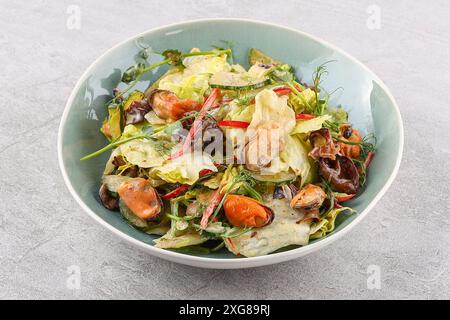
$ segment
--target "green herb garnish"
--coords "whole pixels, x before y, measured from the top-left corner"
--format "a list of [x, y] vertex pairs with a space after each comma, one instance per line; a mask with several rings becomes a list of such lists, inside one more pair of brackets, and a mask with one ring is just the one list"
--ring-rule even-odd
[[[231, 183], [227, 189], [222, 199], [218, 205], [212, 217], [212, 220], [217, 217], [228, 195], [237, 189], [243, 187], [247, 191], [248, 191], [250, 195], [259, 201], [263, 200], [261, 196], [253, 187], [256, 183], [256, 181], [248, 170], [241, 170], [233, 179]], [[238, 188], [236, 188], [238, 185], [239, 184]]]
[[169, 133], [171, 128], [173, 128], [183, 121], [195, 117], [195, 114], [191, 114], [174, 122], [164, 126], [156, 131], [150, 126], [144, 126], [142, 129], [142, 134], [134, 136], [121, 140], [120, 139], [112, 142], [99, 150], [81, 158], [81, 161], [90, 159], [95, 157], [107, 151], [115, 148], [125, 143], [138, 139], [147, 139], [153, 142], [158, 152], [161, 151], [160, 153], [167, 154], [170, 144], [166, 141], [159, 141], [153, 136], [163, 130], [168, 130]]

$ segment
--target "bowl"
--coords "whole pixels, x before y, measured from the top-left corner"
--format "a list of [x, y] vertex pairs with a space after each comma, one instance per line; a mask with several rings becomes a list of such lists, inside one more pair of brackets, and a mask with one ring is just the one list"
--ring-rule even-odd
[[[359, 61], [336, 47], [306, 33], [289, 28], [263, 22], [238, 19], [210, 19], [184, 22], [154, 29], [131, 38], [113, 47], [97, 59], [80, 78], [67, 101], [60, 125], [58, 139], [58, 151], [59, 163], [65, 182], [73, 197], [92, 218], [119, 237], [153, 255], [175, 262], [198, 267], [227, 269], [252, 267], [273, 264], [304, 256], [337, 240], [360, 222], [388, 189], [397, 173], [401, 159], [403, 146], [403, 127], [399, 109], [390, 92], [379, 78]], [[156, 248], [152, 245], [155, 238], [135, 229], [125, 222], [118, 212], [111, 212], [100, 204], [98, 196], [99, 183], [108, 154], [86, 161], [78, 160], [83, 156], [104, 146], [107, 142], [99, 130], [106, 113], [105, 103], [111, 98], [110, 93], [120, 82], [121, 72], [134, 63], [143, 44], [149, 44], [156, 53], [171, 48], [187, 51], [194, 47], [206, 49], [216, 46], [232, 46], [235, 58], [241, 64], [246, 65], [248, 49], [254, 47], [292, 65], [303, 80], [310, 82], [314, 68], [324, 62], [331, 61], [328, 65], [329, 73], [321, 85], [329, 92], [339, 88], [332, 96], [331, 104], [343, 106], [349, 113], [350, 121], [365, 133], [374, 133], [377, 138], [377, 152], [369, 170], [367, 187], [363, 194], [349, 203], [358, 213], [336, 221], [336, 230], [323, 239], [313, 241], [307, 246], [290, 248], [265, 256], [249, 258], [237, 257], [225, 250], [207, 255], [188, 254]], [[165, 71], [164, 66], [145, 76], [137, 88], [143, 90], [155, 79]]]

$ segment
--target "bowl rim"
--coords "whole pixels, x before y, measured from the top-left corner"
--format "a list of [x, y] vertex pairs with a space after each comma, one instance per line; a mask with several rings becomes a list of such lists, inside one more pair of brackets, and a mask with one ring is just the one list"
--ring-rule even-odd
[[[174, 262], [197, 267], [217, 269], [238, 269], [269, 265], [283, 262], [297, 258], [318, 250], [337, 240], [354, 228], [369, 212], [388, 190], [398, 173], [403, 153], [404, 139], [404, 132], [403, 123], [399, 108], [391, 92], [379, 77], [359, 60], [341, 49], [322, 39], [305, 32], [289, 27], [273, 23], [252, 19], [230, 18], [209, 18], [207, 19], [197, 19], [184, 21], [152, 28], [137, 35], [132, 36], [108, 49], [89, 66], [80, 77], [72, 91], [66, 103], [59, 126], [57, 142], [58, 162], [64, 181], [72, 196], [86, 213], [101, 225], [116, 235], [137, 247], [155, 256]], [[375, 79], [391, 101], [394, 107], [394, 111], [397, 115], [397, 125], [399, 129], [399, 146], [397, 152], [396, 162], [393, 171], [381, 189], [369, 203], [364, 210], [359, 213], [355, 219], [342, 229], [317, 242], [286, 251], [257, 257], [226, 259], [194, 256], [158, 248], [136, 239], [117, 229], [104, 220], [88, 207], [76, 192], [69, 178], [63, 161], [62, 150], [63, 133], [69, 111], [76, 94], [94, 67], [102, 61], [104, 57], [131, 40], [141, 37], [147, 34], [169, 28], [177, 27], [206, 22], [240, 22], [263, 25], [267, 27], [276, 28], [299, 34], [330, 48], [338, 52], [361, 67]]]

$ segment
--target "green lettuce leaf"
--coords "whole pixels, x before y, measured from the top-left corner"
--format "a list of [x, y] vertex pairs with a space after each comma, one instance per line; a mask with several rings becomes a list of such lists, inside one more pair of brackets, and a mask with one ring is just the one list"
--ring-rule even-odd
[[193, 184], [198, 180], [200, 171], [206, 169], [217, 172], [217, 169], [214, 165], [210, 156], [205, 154], [195, 152], [193, 153], [187, 153], [182, 156], [175, 159], [167, 161], [163, 165], [156, 167], [151, 170], [150, 174], [158, 176], [161, 179], [170, 183]]
[[[303, 156], [304, 152], [302, 146], [292, 138], [289, 135], [296, 125], [295, 112], [288, 106], [286, 97], [278, 97], [274, 91], [265, 89], [256, 95], [255, 102], [255, 110], [253, 114], [252, 120], [248, 129], [256, 129], [259, 125], [269, 121], [277, 122], [281, 131], [279, 135], [281, 140], [285, 142], [285, 149], [281, 152], [280, 156], [273, 158], [270, 165], [261, 171], [264, 175], [276, 175], [281, 172], [287, 172], [291, 167], [299, 173], [309, 171], [309, 164], [307, 160], [305, 162]], [[294, 154], [300, 151], [300, 156]]]
[[223, 173], [219, 173], [217, 174], [216, 174], [210, 178], [204, 181], [203, 182], [202, 184], [207, 187], [214, 190], [214, 189], [218, 189], [220, 187], [223, 176]]
[[320, 221], [311, 225], [310, 239], [316, 239], [324, 237], [335, 229], [335, 221], [338, 215], [343, 212], [349, 210], [353, 213], [356, 211], [348, 207], [344, 207], [342, 208], [337, 208], [330, 210], [326, 216], [320, 219]]
[[255, 106], [254, 104], [246, 106], [247, 105], [239, 105], [233, 101], [230, 105], [230, 109], [228, 113], [224, 119], [226, 120], [241, 121], [251, 122], [255, 111]]
[[307, 133], [321, 129], [324, 122], [326, 121], [330, 121], [333, 117], [329, 115], [322, 115], [324, 116], [319, 116], [315, 118], [307, 120], [297, 120], [296, 126], [295, 127], [291, 134], [302, 134]]
[[324, 113], [331, 116], [331, 121], [338, 124], [347, 123], [348, 121], [348, 113], [341, 107], [335, 108], [327, 106], [325, 109]]
[[155, 244], [155, 247], [165, 249], [175, 249], [195, 245], [201, 244], [207, 241], [209, 239], [202, 237], [199, 233], [193, 232], [188, 233], [177, 236], [171, 236], [170, 233], [166, 233], [165, 235], [158, 239], [154, 240]]
[[309, 175], [310, 177], [311, 165], [308, 156], [308, 152], [309, 152], [301, 142], [299, 138], [292, 136], [287, 136], [285, 150], [281, 154], [281, 158], [284, 162], [288, 164], [289, 168], [293, 170], [296, 175], [302, 177], [302, 182], [308, 180]]
[[[289, 96], [289, 105], [294, 109], [297, 114], [307, 111], [312, 112], [314, 109], [316, 105], [316, 98], [315, 93], [312, 89], [308, 88], [307, 89], [301, 92], [302, 97], [297, 96], [296, 94], [292, 93]], [[311, 108], [308, 108], [308, 104], [309, 106]]]
[[[118, 147], [122, 156], [124, 156], [126, 161], [133, 165], [136, 165], [143, 168], [149, 168], [157, 166], [162, 165], [165, 159], [163, 154], [158, 149], [155, 145], [155, 143], [146, 139], [136, 139], [123, 144]], [[133, 125], [127, 125], [124, 129], [121, 139], [125, 139], [133, 137], [142, 134], [142, 125], [141, 127]]]
[[197, 101], [201, 101], [205, 93], [209, 87], [209, 75], [196, 75], [188, 74], [184, 71], [182, 72], [173, 74], [166, 77], [161, 80], [159, 84], [159, 89], [163, 90], [167, 90], [172, 92], [176, 94], [179, 98], [184, 99], [189, 99]]
[[256, 128], [260, 124], [266, 121], [274, 121], [278, 123], [285, 134], [289, 134], [292, 131], [296, 124], [295, 116], [295, 112], [288, 106], [286, 96], [278, 97], [276, 93], [272, 90], [264, 89], [255, 96], [255, 110], [253, 114], [249, 129]]
[[203, 102], [203, 98], [206, 92], [209, 88], [209, 80], [212, 74], [222, 71], [229, 71], [231, 68], [227, 62], [226, 54], [221, 56], [197, 56], [184, 59], [183, 64], [185, 67], [184, 69], [174, 73], [168, 74], [159, 80], [159, 89], [174, 92], [180, 99], [191, 99], [196, 101]]

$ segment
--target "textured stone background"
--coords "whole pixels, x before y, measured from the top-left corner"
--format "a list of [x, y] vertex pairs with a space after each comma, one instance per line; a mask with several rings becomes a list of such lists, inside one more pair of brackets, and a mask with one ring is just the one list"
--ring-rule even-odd
[[[445, 0], [427, 2], [411, 1], [324, 1], [199, 0], [183, 1], [0, 1], [0, 63], [2, 74], [0, 81], [1, 118], [0, 135], [0, 298], [160, 298], [164, 299], [205, 298], [241, 299], [246, 298], [274, 299], [321, 298], [450, 298], [449, 174], [447, 167], [450, 152], [449, 107], [450, 75], [450, 3]], [[64, 105], [77, 79], [92, 61], [112, 45], [147, 29], [184, 20], [208, 17], [243, 17], [271, 21], [310, 32], [344, 49], [365, 63], [387, 83], [399, 103], [404, 120], [406, 137], [404, 157], [399, 175], [390, 190], [362, 223], [341, 240], [314, 254], [280, 265], [237, 271], [205, 270], [174, 264], [148, 255], [133, 248], [99, 226], [81, 210], [67, 191], [59, 172], [56, 150], [57, 129]], [[81, 30], [66, 29], [67, 7], [73, 3], [81, 7]], [[66, 288], [67, 267], [78, 265], [81, 271], [81, 289], [72, 291]], [[381, 30], [371, 30], [366, 26], [368, 6], [373, 4], [381, 7]], [[367, 267], [377, 264], [381, 271], [381, 290], [367, 289]]]

